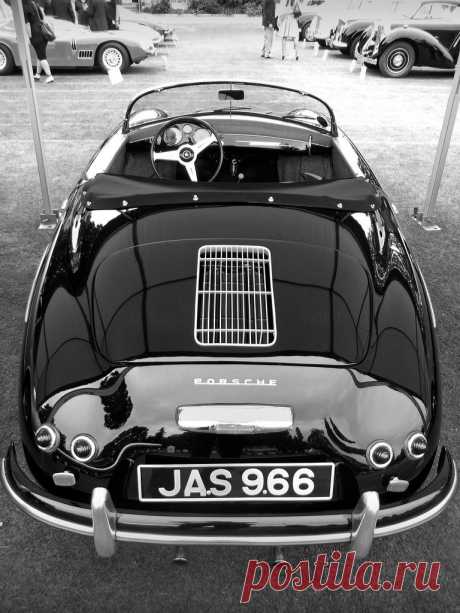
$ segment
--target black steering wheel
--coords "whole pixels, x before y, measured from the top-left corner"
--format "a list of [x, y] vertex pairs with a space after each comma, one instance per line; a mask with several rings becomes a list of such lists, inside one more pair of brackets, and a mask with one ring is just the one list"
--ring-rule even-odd
[[[206, 149], [215, 143], [219, 149], [219, 157], [216, 168], [208, 182], [213, 181], [220, 171], [224, 156], [223, 145], [221, 139], [215, 129], [206, 121], [194, 117], [184, 116], [175, 118], [164, 124], [153, 141], [151, 147], [151, 162], [156, 175], [161, 179], [165, 178], [159, 170], [157, 162], [162, 161], [174, 161], [184, 167], [191, 182], [199, 182], [196, 164], [198, 156]], [[198, 129], [205, 129], [209, 134], [199, 139], [194, 138]], [[169, 144], [165, 136], [168, 131], [173, 135], [172, 142]], [[185, 131], [185, 127], [191, 124], [199, 128], [194, 129]], [[173, 127], [177, 131], [170, 131]]]

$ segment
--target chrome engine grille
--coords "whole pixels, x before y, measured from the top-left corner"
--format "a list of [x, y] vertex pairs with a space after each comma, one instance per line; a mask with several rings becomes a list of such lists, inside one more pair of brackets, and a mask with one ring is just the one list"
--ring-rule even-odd
[[258, 246], [207, 245], [200, 247], [198, 256], [195, 317], [195, 341], [201, 345], [240, 346], [260, 347], [274, 345], [277, 336], [270, 251], [266, 248]]

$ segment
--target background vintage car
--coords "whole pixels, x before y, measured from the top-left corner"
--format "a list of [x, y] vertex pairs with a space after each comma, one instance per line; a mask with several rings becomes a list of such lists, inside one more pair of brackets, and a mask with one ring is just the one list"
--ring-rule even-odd
[[[377, 21], [384, 19], [390, 22], [401, 22], [408, 23], [416, 20], [420, 22], [428, 17], [432, 22], [435, 16], [429, 12], [433, 2], [420, 3], [411, 6], [407, 5], [404, 6], [405, 10], [393, 16], [386, 15], [381, 11], [374, 10], [366, 14], [362, 14], [346, 20], [339, 20], [336, 28], [330, 42], [330, 47], [339, 50], [343, 53], [354, 57], [363, 36], [366, 35], [365, 41], [370, 33], [369, 29]], [[449, 6], [449, 2], [436, 3], [442, 11], [443, 6]]]
[[[365, 25], [361, 32], [375, 20], [396, 13], [400, 14], [411, 15], [418, 5], [418, 0], [351, 0], [347, 2], [338, 0], [329, 0], [318, 11], [306, 33], [307, 40], [317, 40], [323, 47], [331, 46], [332, 40], [337, 38], [344, 28], [345, 24], [353, 24], [359, 21], [364, 21]], [[334, 48], [344, 48], [339, 45]]]
[[[157, 52], [157, 45], [164, 39], [154, 28], [131, 22], [123, 23], [119, 30], [113, 30], [93, 32], [86, 27], [62, 20], [47, 16], [47, 20], [53, 28], [56, 34], [56, 40], [48, 44], [47, 51], [48, 57], [51, 67], [74, 68], [92, 68], [98, 66], [105, 70], [112, 68], [119, 68], [122, 72], [127, 70], [132, 63], [138, 63]], [[15, 67], [20, 66], [20, 60], [13, 20], [11, 16], [0, 25], [0, 75], [5, 75], [11, 73]], [[31, 47], [32, 60], [35, 61], [35, 53]]]
[[422, 3], [411, 19], [390, 21], [384, 20], [374, 23], [364, 34], [356, 51], [358, 59], [372, 65], [377, 65], [382, 74], [388, 77], [404, 77], [408, 75], [414, 66], [421, 66], [445, 69], [454, 69], [459, 56], [460, 46], [460, 0], [431, 0]]

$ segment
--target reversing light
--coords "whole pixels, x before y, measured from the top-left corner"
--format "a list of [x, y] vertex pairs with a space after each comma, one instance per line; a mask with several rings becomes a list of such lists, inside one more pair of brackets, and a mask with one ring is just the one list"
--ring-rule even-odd
[[387, 443], [383, 441], [377, 441], [368, 446], [366, 453], [366, 457], [369, 464], [374, 468], [379, 469], [383, 469], [389, 466], [393, 458], [393, 451], [391, 446]]
[[59, 437], [58, 433], [52, 426], [48, 425], [43, 425], [39, 427], [35, 433], [35, 441], [38, 448], [42, 451], [47, 453], [51, 453], [58, 447], [59, 441]]
[[422, 458], [426, 452], [427, 448], [427, 439], [422, 433], [416, 433], [411, 435], [406, 439], [405, 446], [405, 451], [407, 456], [411, 459], [417, 460]]
[[81, 462], [88, 462], [96, 455], [97, 451], [97, 447], [96, 443], [93, 438], [87, 435], [78, 435], [72, 441], [70, 450], [73, 457], [77, 460]]

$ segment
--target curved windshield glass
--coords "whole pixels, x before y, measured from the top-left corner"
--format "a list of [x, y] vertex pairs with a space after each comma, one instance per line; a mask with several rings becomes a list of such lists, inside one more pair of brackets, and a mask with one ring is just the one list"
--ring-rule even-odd
[[412, 19], [430, 20], [429, 19], [446, 21], [451, 22], [456, 22], [460, 21], [460, 8], [457, 4], [451, 3], [443, 3], [438, 2], [434, 3], [428, 3], [422, 4], [414, 14]]
[[204, 82], [169, 85], [158, 89], [146, 91], [135, 98], [128, 108], [125, 119], [125, 130], [166, 117], [171, 118], [180, 116], [213, 113], [231, 114], [237, 113], [262, 115], [307, 124], [328, 133], [336, 131], [334, 115], [329, 106], [319, 98], [302, 91], [273, 85], [242, 82]]

